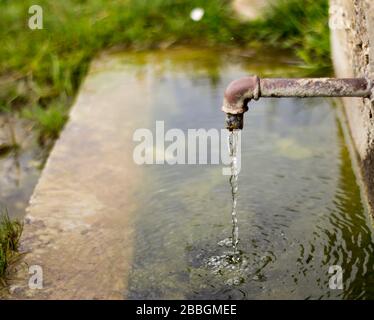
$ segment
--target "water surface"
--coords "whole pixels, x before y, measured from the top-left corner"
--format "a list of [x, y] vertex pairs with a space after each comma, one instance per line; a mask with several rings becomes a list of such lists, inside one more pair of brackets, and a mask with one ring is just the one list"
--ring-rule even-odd
[[[263, 76], [300, 76], [301, 72], [287, 56], [247, 53], [226, 53], [204, 50], [175, 49], [166, 51], [124, 54], [104, 57], [92, 69], [68, 124], [53, 152], [54, 156], [40, 183], [33, 211], [48, 227], [39, 229], [37, 224], [25, 227], [26, 242], [35, 249], [29, 256], [48, 268], [51, 281], [42, 295], [54, 290], [52, 297], [110, 297], [117, 296], [133, 299], [281, 299], [374, 298], [374, 241], [372, 224], [354, 172], [341, 125], [331, 101], [322, 99], [263, 99], [250, 105], [241, 137], [241, 165], [236, 213], [239, 231], [238, 253], [240, 258], [233, 263], [229, 258], [232, 252], [232, 194], [228, 176], [222, 175], [222, 165], [147, 165], [136, 168], [132, 161], [132, 135], [134, 128], [147, 128], [154, 132], [157, 119], [165, 121], [165, 130], [172, 129], [224, 128], [224, 115], [220, 110], [224, 88], [231, 80], [253, 73]], [[37, 160], [32, 135], [25, 133], [20, 141], [25, 144], [21, 153], [8, 153], [0, 159], [0, 199], [8, 205], [16, 217], [22, 215], [39, 173]], [[343, 290], [329, 289], [329, 268], [334, 264], [343, 268]]]
[[[372, 223], [360, 193], [341, 126], [330, 100], [317, 99], [263, 99], [251, 104], [242, 134], [241, 157], [242, 166], [239, 178], [239, 196], [237, 205], [240, 263], [230, 264], [223, 258], [231, 248], [231, 243], [224, 240], [231, 236], [231, 191], [227, 176], [223, 176], [220, 165], [149, 165], [142, 168], [145, 177], [141, 188], [137, 193], [136, 227], [134, 259], [125, 296], [129, 298], [159, 299], [263, 299], [374, 298], [374, 247]], [[165, 129], [219, 128], [223, 126], [224, 116], [220, 109], [224, 87], [233, 79], [253, 73], [270, 76], [298, 75], [298, 70], [291, 67], [287, 59], [263, 56], [250, 59], [208, 51], [177, 50], [159, 53], [121, 55], [121, 68], [128, 68], [129, 77], [137, 77], [139, 86], [151, 83], [151, 89], [144, 93], [152, 99], [145, 99], [152, 112], [143, 116], [143, 127], [155, 131], [155, 120], [165, 120]], [[330, 265], [339, 265], [343, 268], [344, 290], [329, 289]]]
[[10, 217], [23, 219], [26, 208], [30, 197], [39, 177], [43, 161], [45, 156], [44, 152], [37, 142], [37, 135], [30, 122], [15, 116], [4, 114], [0, 116], [0, 145], [6, 146], [0, 154], [0, 209], [7, 210]]

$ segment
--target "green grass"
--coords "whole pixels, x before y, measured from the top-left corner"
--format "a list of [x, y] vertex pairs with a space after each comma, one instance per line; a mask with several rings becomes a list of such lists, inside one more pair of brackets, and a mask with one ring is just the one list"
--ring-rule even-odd
[[287, 49], [294, 49], [295, 53], [304, 63], [304, 67], [308, 69], [310, 74], [323, 75], [330, 74], [332, 70], [330, 51], [330, 43], [328, 23], [328, 1], [324, 0], [309, 0], [304, 1], [296, 0], [278, 0], [262, 19], [252, 22], [252, 29], [253, 37], [274, 47], [281, 47]]
[[45, 140], [57, 138], [67, 119], [67, 109], [61, 104], [51, 103], [47, 108], [43, 108], [38, 105], [23, 109], [21, 113], [22, 116], [29, 119], [34, 121], [37, 125], [36, 127], [39, 132], [39, 135], [42, 140], [41, 142], [43, 143], [47, 142]]
[[[220, 47], [224, 50], [231, 47], [244, 47], [258, 44], [294, 50], [310, 73], [325, 73], [331, 66], [329, 55], [329, 38], [327, 20], [327, 0], [281, 0], [266, 14], [264, 19], [250, 22], [242, 22], [236, 19], [228, 0], [89, 0], [66, 0], [62, 1], [40, 0], [36, 3], [42, 7], [44, 15], [44, 30], [30, 30], [27, 26], [29, 16], [28, 8], [36, 2], [32, 0], [0, 0], [1, 17], [0, 22], [0, 111], [19, 112], [23, 115], [34, 120], [42, 138], [55, 139], [67, 118], [67, 111], [73, 100], [92, 58], [100, 51], [107, 48], [141, 50], [180, 45]], [[192, 21], [189, 16], [191, 10], [196, 7], [205, 8], [205, 14], [202, 20], [198, 22]]]
[[18, 256], [19, 243], [23, 228], [23, 224], [17, 220], [12, 221], [9, 217], [6, 209], [4, 212], [0, 212], [0, 285], [5, 285], [6, 278], [8, 269], [11, 264], [16, 260]]

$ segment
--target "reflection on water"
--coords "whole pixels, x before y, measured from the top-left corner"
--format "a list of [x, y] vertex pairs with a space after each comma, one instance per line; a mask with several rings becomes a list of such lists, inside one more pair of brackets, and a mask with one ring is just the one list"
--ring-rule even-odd
[[40, 147], [37, 142], [36, 135], [29, 122], [18, 118], [7, 115], [0, 115], [0, 145], [9, 146], [5, 152], [0, 152], [0, 208], [7, 208], [9, 215], [13, 218], [22, 218], [25, 214], [25, 210], [35, 185], [38, 179], [43, 156]]
[[[252, 104], [246, 116], [246, 124], [242, 133], [240, 185], [240, 194], [237, 208], [240, 239], [238, 250], [240, 258], [237, 264], [227, 259], [232, 248], [230, 241], [222, 241], [230, 236], [232, 226], [230, 221], [231, 199], [226, 176], [222, 175], [220, 166], [213, 165], [144, 166], [145, 178], [138, 193], [139, 208], [136, 213], [136, 233], [133, 264], [126, 297], [133, 299], [140, 298], [208, 298], [229, 299], [294, 298], [310, 299], [329, 298], [374, 298], [374, 252], [373, 231], [368, 213], [363, 203], [340, 127], [333, 108], [323, 99], [263, 99]], [[143, 125], [153, 130], [155, 120], [165, 120], [165, 130], [172, 128], [222, 128], [224, 116], [220, 109], [223, 90], [227, 83], [236, 78], [251, 73], [264, 73], [264, 64], [250, 64], [209, 52], [186, 52], [182, 50], [167, 54], [145, 54], [139, 62], [132, 56], [122, 56], [123, 65], [129, 69], [129, 76], [136, 76], [141, 87], [145, 81], [152, 83], [151, 113]], [[344, 290], [330, 290], [328, 268], [332, 265], [340, 265], [343, 270]], [[212, 81], [212, 63], [215, 75]], [[195, 59], [187, 59], [192, 53]], [[282, 65], [273, 69], [280, 70]]]

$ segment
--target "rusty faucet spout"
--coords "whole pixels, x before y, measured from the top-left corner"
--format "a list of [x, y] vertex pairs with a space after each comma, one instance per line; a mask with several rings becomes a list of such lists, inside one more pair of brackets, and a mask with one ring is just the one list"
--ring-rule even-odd
[[226, 122], [226, 128], [230, 130], [242, 129], [243, 125], [243, 115], [248, 109], [248, 103], [252, 100], [257, 100], [261, 97], [322, 97], [351, 97], [372, 98], [373, 83], [370, 79], [362, 78], [296, 78], [292, 79], [276, 78], [268, 78], [260, 79], [257, 75], [245, 77], [235, 80], [230, 83], [225, 91], [222, 109], [227, 115]]
[[248, 76], [232, 81], [226, 89], [224, 94], [224, 98], [222, 110], [226, 113], [235, 115], [245, 113], [248, 109], [247, 103], [253, 99], [258, 100], [260, 96], [260, 79], [256, 76]]

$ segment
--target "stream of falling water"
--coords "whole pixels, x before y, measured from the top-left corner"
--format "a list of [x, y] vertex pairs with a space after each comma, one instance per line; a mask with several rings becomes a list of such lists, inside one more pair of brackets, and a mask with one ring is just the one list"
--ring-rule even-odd
[[239, 174], [238, 169], [238, 165], [237, 161], [238, 161], [237, 155], [238, 151], [238, 142], [239, 134], [240, 130], [234, 130], [229, 133], [228, 141], [229, 153], [231, 161], [231, 175], [229, 181], [230, 181], [232, 198], [232, 208], [231, 212], [232, 218], [232, 245], [234, 252], [234, 256], [236, 256], [238, 252], [237, 245], [238, 247], [239, 237], [238, 222], [236, 209], [237, 205], [238, 187], [238, 176]]

